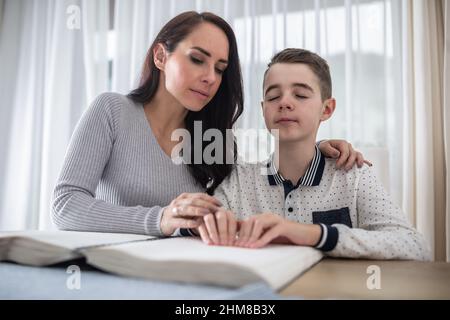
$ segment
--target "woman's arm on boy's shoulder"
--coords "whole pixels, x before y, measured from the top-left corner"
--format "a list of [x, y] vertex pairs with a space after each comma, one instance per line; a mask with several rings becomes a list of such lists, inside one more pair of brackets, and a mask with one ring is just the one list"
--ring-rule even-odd
[[335, 139], [331, 140], [322, 140], [317, 142], [317, 145], [322, 153], [327, 157], [331, 158], [336, 159], [336, 168], [343, 168], [348, 171], [356, 164], [360, 168], [365, 164], [372, 166], [372, 164], [367, 160], [365, 160], [362, 153], [354, 149], [351, 143], [344, 140]]
[[335, 248], [327, 253], [328, 255], [336, 257], [382, 259], [422, 260], [427, 261], [431, 259], [430, 250], [423, 236], [411, 226], [406, 216], [402, 211], [392, 200], [369, 167], [364, 167], [357, 183], [357, 207], [358, 225], [351, 228], [342, 224], [336, 224], [332, 225], [338, 229], [338, 241]]

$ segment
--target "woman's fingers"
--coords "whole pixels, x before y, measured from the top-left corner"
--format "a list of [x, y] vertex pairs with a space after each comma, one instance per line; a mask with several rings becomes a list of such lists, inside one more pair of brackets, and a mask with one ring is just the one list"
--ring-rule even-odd
[[337, 168], [341, 168], [344, 165], [348, 159], [350, 155], [350, 152], [351, 144], [347, 144], [347, 146], [344, 145], [339, 147], [340, 152], [340, 155], [337, 161], [336, 162], [336, 166]]
[[174, 218], [171, 220], [171, 224], [172, 226], [175, 230], [179, 228], [186, 228], [184, 229], [196, 228], [200, 226], [201, 223], [202, 222], [196, 219], [188, 219], [178, 218]]
[[215, 198], [205, 194], [183, 194], [176, 198], [171, 204], [171, 211], [174, 217], [184, 217], [191, 216], [196, 217], [203, 216], [209, 213], [213, 213], [221, 209], [218, 202]]
[[361, 152], [357, 152], [356, 160], [358, 168], [361, 168], [364, 164], [364, 158]]
[[186, 193], [179, 196], [185, 199], [187, 198], [190, 199], [201, 199], [215, 205], [219, 207], [222, 206], [221, 202], [217, 199], [216, 198], [205, 193]]
[[171, 211], [174, 218], [186, 218], [191, 217], [193, 218], [198, 217], [202, 217], [211, 212], [207, 209], [200, 207], [181, 205], [176, 205], [178, 206], [173, 206]]
[[371, 167], [372, 166], [374, 165], [369, 161], [367, 160], [364, 160], [364, 163]]
[[191, 226], [197, 227], [199, 222], [187, 222], [189, 221], [215, 212], [220, 209], [221, 205], [220, 201], [213, 197], [203, 193], [183, 193], [173, 200], [168, 207], [164, 208], [163, 214], [161, 220], [160, 227], [163, 234], [167, 236], [172, 234], [176, 228], [191, 228]]
[[350, 156], [348, 158], [344, 168], [347, 172], [348, 171], [352, 168], [356, 161], [357, 153], [350, 145]]
[[330, 141], [326, 140], [322, 140], [324, 141], [319, 142], [319, 148], [324, 155], [328, 157], [335, 158], [335, 159], [339, 157], [340, 153], [340, 151], [331, 144]]
[[195, 198], [193, 199], [184, 199], [180, 201], [180, 204], [190, 205], [207, 209], [213, 212], [220, 210], [221, 207], [214, 202], [200, 198]]

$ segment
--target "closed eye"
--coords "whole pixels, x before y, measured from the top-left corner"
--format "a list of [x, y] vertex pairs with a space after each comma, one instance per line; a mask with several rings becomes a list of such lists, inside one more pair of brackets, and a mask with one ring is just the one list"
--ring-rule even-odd
[[200, 65], [204, 62], [201, 60], [191, 56], [190, 58], [193, 63]]
[[301, 95], [296, 95], [297, 98], [303, 99], [307, 99], [309, 97]]
[[273, 101], [279, 98], [279, 96], [273, 96], [275, 97], [271, 97], [267, 98], [267, 101]]

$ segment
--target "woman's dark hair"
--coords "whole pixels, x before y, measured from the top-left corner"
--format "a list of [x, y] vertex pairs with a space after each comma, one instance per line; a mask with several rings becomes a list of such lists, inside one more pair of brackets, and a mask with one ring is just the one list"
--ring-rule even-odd
[[[189, 111], [185, 119], [185, 125], [191, 136], [191, 150], [194, 150], [194, 121], [202, 121], [202, 138], [204, 132], [211, 128], [220, 130], [224, 141], [227, 136], [226, 130], [231, 128], [243, 111], [244, 104], [242, 79], [235, 35], [232, 29], [227, 22], [218, 16], [208, 12], [198, 13], [194, 11], [190, 11], [179, 14], [168, 22], [159, 32], [148, 51], [144, 64], [139, 87], [127, 95], [134, 101], [144, 104], [151, 101], [157, 90], [160, 77], [160, 71], [154, 64], [153, 50], [157, 44], [162, 43], [169, 53], [173, 52], [179, 43], [193, 31], [195, 27], [204, 22], [212, 23], [221, 29], [228, 37], [229, 47], [228, 65], [223, 74], [221, 83], [215, 96], [201, 111], [195, 112]], [[188, 165], [195, 180], [203, 186], [210, 195], [214, 190], [231, 172], [234, 165], [226, 162], [226, 156], [231, 152], [236, 163], [237, 147], [235, 142], [230, 146], [224, 142], [223, 161], [218, 163], [208, 164], [204, 162], [203, 155], [201, 164], [194, 163], [194, 153], [191, 151], [192, 159]], [[207, 144], [203, 141], [202, 154]]]

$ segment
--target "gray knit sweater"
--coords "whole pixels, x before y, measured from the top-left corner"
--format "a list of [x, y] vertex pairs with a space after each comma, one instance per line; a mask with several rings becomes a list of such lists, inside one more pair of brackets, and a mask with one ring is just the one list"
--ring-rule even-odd
[[138, 104], [123, 95], [112, 93], [104, 93], [99, 96], [85, 112], [76, 127], [70, 142], [59, 178], [55, 187], [52, 209], [53, 221], [59, 229], [79, 231], [114, 232], [144, 234], [161, 236], [160, 221], [163, 207], [183, 192], [201, 192], [205, 190], [193, 179], [186, 165], [175, 165], [160, 147], [146, 118], [142, 104]]

